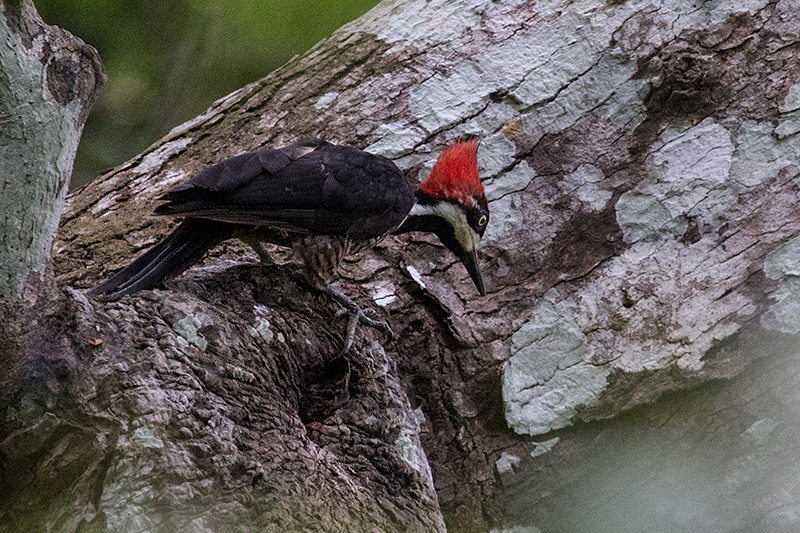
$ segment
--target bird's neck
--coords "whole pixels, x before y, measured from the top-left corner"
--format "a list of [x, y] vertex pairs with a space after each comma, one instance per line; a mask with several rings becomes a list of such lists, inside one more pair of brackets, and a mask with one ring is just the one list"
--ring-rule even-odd
[[447, 222], [440, 212], [441, 208], [436, 204], [426, 201], [418, 197], [409, 213], [407, 217], [401, 225], [394, 233], [399, 234], [414, 231], [432, 232], [438, 234], [445, 229]]

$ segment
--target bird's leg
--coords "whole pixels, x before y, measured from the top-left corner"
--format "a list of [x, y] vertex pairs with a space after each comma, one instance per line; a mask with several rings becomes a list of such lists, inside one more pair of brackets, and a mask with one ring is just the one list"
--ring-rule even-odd
[[245, 233], [237, 236], [240, 240], [252, 248], [254, 252], [258, 255], [261, 262], [268, 265], [272, 265], [276, 263], [269, 253], [264, 247], [259, 239], [255, 235]]
[[349, 319], [346, 336], [341, 354], [348, 352], [352, 346], [354, 339], [356, 327], [360, 323], [378, 330], [387, 335], [390, 341], [393, 337], [393, 332], [387, 323], [376, 320], [367, 315], [376, 313], [371, 309], [363, 310], [352, 300], [339, 290], [331, 285], [325, 285], [323, 290], [343, 307], [343, 312], [349, 315]]

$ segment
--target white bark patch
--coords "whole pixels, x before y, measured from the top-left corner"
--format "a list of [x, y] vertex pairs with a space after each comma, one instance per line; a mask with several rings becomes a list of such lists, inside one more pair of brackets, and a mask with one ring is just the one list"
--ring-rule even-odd
[[484, 177], [496, 176], [506, 167], [513, 163], [516, 150], [516, 146], [502, 133], [498, 133], [481, 140], [478, 153], [479, 174]]
[[391, 159], [395, 159], [411, 152], [417, 144], [423, 140], [425, 133], [421, 128], [407, 123], [403, 121], [379, 125], [373, 133], [374, 142], [368, 146], [365, 150], [371, 153], [377, 154]]
[[800, 137], [791, 137], [784, 139], [778, 139], [773, 136], [773, 125], [769, 122], [744, 121], [737, 134], [736, 145], [731, 167], [731, 178], [737, 183], [744, 187], [752, 187], [768, 179], [776, 177], [782, 168], [791, 165], [797, 166], [800, 159]]
[[102, 198], [92, 207], [90, 211], [94, 214], [107, 211], [112, 207], [119, 203], [119, 199], [122, 197], [122, 193], [118, 192], [113, 192], [106, 195]]
[[256, 130], [263, 131], [269, 130], [273, 128], [277, 125], [279, 121], [289, 115], [289, 111], [279, 111], [274, 109], [267, 112], [260, 120], [257, 125]]
[[152, 429], [147, 427], [139, 427], [134, 432], [132, 436], [132, 441], [144, 447], [151, 448], [161, 448], [164, 446], [163, 442], [160, 438], [156, 437]]
[[406, 265], [405, 268], [414, 281], [423, 289], [427, 288], [425, 283], [420, 273], [415, 267], [410, 265]]
[[365, 285], [376, 304], [382, 307], [386, 307], [397, 301], [395, 285], [390, 280], [380, 280], [375, 282], [371, 282]]
[[794, 111], [800, 109], [800, 78], [789, 90], [785, 98], [783, 104], [779, 105], [779, 110], [783, 113]]
[[521, 458], [515, 455], [503, 452], [500, 457], [495, 464], [498, 474], [504, 474], [513, 471], [513, 469], [519, 465], [521, 461]]
[[[159, 180], [159, 185], [165, 189], [184, 180], [186, 175], [183, 171], [177, 170], [169, 170], [161, 174]], [[150, 174], [145, 174], [130, 182], [129, 188], [132, 195], [138, 195], [149, 189], [152, 185], [151, 181], [152, 175]]]
[[608, 370], [588, 364], [594, 350], [581, 330], [576, 318], [577, 308], [575, 302], [565, 300], [557, 301], [555, 293], [551, 290], [532, 310], [532, 319], [522, 325], [512, 337], [511, 357], [503, 366], [503, 396], [506, 407], [506, 418], [510, 427], [517, 432], [532, 435], [541, 434], [569, 425], [578, 405], [589, 404], [597, 399], [605, 387]]
[[592, 68], [558, 92], [556, 98], [523, 117], [523, 124], [527, 131], [539, 128], [549, 133], [557, 134], [574, 125], [580, 120], [585, 120], [589, 117], [600, 116], [615, 126], [631, 131], [646, 118], [646, 110], [640, 98], [645, 86], [645, 81], [632, 79], [638, 69], [636, 61], [617, 51], [600, 58]]
[[141, 162], [131, 170], [136, 174], [148, 174], [160, 168], [166, 160], [184, 150], [193, 140], [191, 137], [184, 137], [168, 142], [144, 156]]
[[402, 5], [402, 9], [398, 9], [399, 2], [395, 1], [382, 2], [367, 14], [344, 28], [351, 31], [357, 28], [367, 31], [381, 28], [377, 35], [381, 40], [394, 45], [386, 54], [396, 53], [408, 46], [425, 49], [441, 43], [451, 43], [460, 37], [465, 29], [473, 27], [480, 23], [483, 14], [488, 11], [508, 12], [518, 5], [522, 4], [524, 0], [510, 0], [498, 5], [477, 5], [471, 1], [433, 0], [417, 0], [411, 3]]
[[[736, 3], [717, 2], [698, 9], [696, 3], [686, 0], [648, 11], [648, 27], [641, 29], [642, 19], [633, 15], [644, 11], [638, 2], [610, 6], [598, 1], [575, 2], [557, 1], [537, 4], [538, 19], [535, 24], [521, 26], [503, 40], [435, 74], [410, 90], [409, 101], [414, 118], [380, 126], [374, 133], [374, 141], [368, 149], [394, 159], [407, 154], [432, 132], [450, 129], [455, 133], [471, 133], [487, 136], [520, 111], [526, 131], [537, 129], [556, 134], [588, 117], [597, 116], [630, 133], [647, 117], [642, 99], [649, 89], [646, 81], [632, 79], [639, 66], [630, 51], [644, 52], [661, 46], [686, 29], [701, 26], [720, 26], [731, 14], [755, 13], [766, 5], [766, 0], [752, 0]], [[498, 12], [511, 14], [521, 1], [475, 5], [469, 1], [419, 0], [398, 10], [397, 2], [383, 2], [360, 20], [348, 26], [347, 31], [369, 31], [378, 26], [377, 38], [395, 45], [385, 53], [390, 54], [412, 45], [420, 49], [439, 48], [445, 57], [447, 47], [457, 51], [469, 43], [469, 33], [487, 14], [496, 17]], [[620, 31], [628, 37], [628, 48], [607, 51], [607, 42], [620, 36]], [[508, 90], [515, 104], [492, 102], [489, 95]], [[488, 164], [486, 170], [489, 177], [499, 170], [497, 165]], [[467, 116], [476, 117], [463, 123]]]
[[521, 209], [522, 203], [522, 196], [521, 191], [525, 190], [535, 179], [535, 172], [529, 165], [525, 160], [510, 171], [495, 178], [485, 182], [486, 195], [489, 203], [490, 220], [481, 242], [489, 242], [501, 240], [520, 229], [523, 224], [523, 217]]
[[[636, 62], [620, 52], [603, 55], [615, 27], [624, 23], [634, 10], [629, 6], [619, 6], [609, 9], [593, 2], [578, 5], [556, 2], [551, 5], [536, 6], [543, 16], [536, 23], [519, 28], [503, 41], [469, 56], [445, 71], [437, 73], [409, 91], [410, 110], [416, 119], [395, 123], [374, 134], [381, 149], [388, 143], [396, 153], [398, 142], [412, 149], [430, 132], [451, 128], [463, 133], [486, 135], [497, 130], [518, 111], [540, 106], [527, 116], [527, 128], [538, 126], [554, 133], [572, 125], [586, 112], [606, 107], [598, 112], [613, 122], [635, 127], [646, 116], [639, 95], [645, 85], [644, 80], [630, 81], [637, 68]], [[397, 45], [386, 53], [394, 52], [404, 43], [413, 41], [415, 47], [429, 48], [435, 45], [458, 49], [471, 28], [480, 23], [482, 13], [497, 10], [511, 12], [516, 5], [507, 2], [476, 7], [467, 2], [419, 1], [395, 14], [390, 3], [383, 3], [362, 21], [367, 22], [378, 16], [387, 16], [377, 37]], [[509, 90], [516, 104], [491, 102], [490, 94]], [[418, 12], [437, 8], [437, 15], [429, 18]], [[560, 16], [547, 17], [544, 12], [563, 10]], [[467, 125], [461, 125], [465, 116], [477, 116]], [[387, 135], [401, 133], [403, 138], [387, 139]], [[576, 37], [574, 30], [576, 26], [583, 28]], [[408, 24], [408, 18], [413, 16], [416, 24]], [[440, 24], [443, 16], [448, 24]]]
[[[454, 125], [451, 131], [452, 137], [447, 137], [454, 139], [466, 135], [476, 135], [485, 140], [502, 125], [510, 121], [519, 119], [517, 107], [506, 102], [496, 103], [490, 100], [485, 102], [485, 106], [481, 112], [473, 117], [461, 123]], [[481, 157], [479, 148], [479, 166], [481, 163]], [[487, 173], [482, 173], [481, 176], [487, 176]]]
[[506, 407], [506, 418], [510, 427], [520, 434], [539, 435], [570, 425], [579, 405], [590, 405], [598, 399], [607, 385], [608, 370], [602, 368], [582, 363], [564, 370], [557, 371], [553, 378], [540, 386], [535, 386], [526, 391], [519, 389], [520, 383], [514, 378], [521, 378], [524, 382], [524, 376], [516, 375], [513, 371], [508, 374], [509, 379], [504, 382], [504, 397], [506, 397], [506, 388], [515, 389], [515, 394], [508, 394], [509, 401]]
[[340, 94], [337, 92], [330, 92], [325, 94], [321, 97], [319, 99], [315, 104], [315, 109], [319, 110], [328, 108], [336, 99]]
[[592, 211], [602, 211], [612, 196], [612, 192], [607, 190], [600, 189], [597, 184], [603, 181], [604, 177], [603, 171], [591, 164], [585, 164], [580, 166], [571, 174], [565, 176], [560, 184], [562, 190], [566, 195], [575, 191], [577, 198]]
[[535, 443], [535, 448], [530, 453], [530, 457], [537, 457], [549, 453], [555, 446], [560, 440], [559, 436], [542, 442]]
[[486, 180], [484, 184], [487, 200], [491, 203], [496, 201], [507, 195], [523, 191], [533, 182], [536, 175], [535, 170], [528, 165], [527, 161], [522, 161], [510, 171], [500, 174], [495, 177]]
[[720, 215], [736, 201], [738, 191], [726, 184], [731, 167], [733, 144], [728, 131], [708, 118], [696, 126], [684, 131], [669, 130], [662, 135], [661, 146], [654, 149], [651, 165], [651, 176], [621, 196], [616, 205], [617, 219], [627, 243], [673, 236], [681, 236], [686, 230], [689, 217], [693, 218], [705, 227], [715, 228]]
[[780, 280], [778, 288], [771, 296], [775, 303], [760, 317], [760, 322], [765, 329], [792, 334], [800, 333], [800, 237], [795, 237], [780, 246], [764, 258], [764, 272], [767, 277], [776, 280]]

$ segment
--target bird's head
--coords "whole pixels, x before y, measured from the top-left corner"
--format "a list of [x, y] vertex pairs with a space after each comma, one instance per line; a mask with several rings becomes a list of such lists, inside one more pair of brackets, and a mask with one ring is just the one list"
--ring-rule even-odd
[[427, 180], [420, 185], [416, 192], [416, 202], [406, 220], [396, 233], [411, 231], [427, 231], [435, 233], [443, 244], [455, 254], [464, 265], [480, 294], [486, 295], [479, 267], [477, 248], [488, 224], [489, 212], [483, 185], [480, 180], [477, 164], [478, 138], [467, 141], [459, 141], [446, 148], [436, 162]]

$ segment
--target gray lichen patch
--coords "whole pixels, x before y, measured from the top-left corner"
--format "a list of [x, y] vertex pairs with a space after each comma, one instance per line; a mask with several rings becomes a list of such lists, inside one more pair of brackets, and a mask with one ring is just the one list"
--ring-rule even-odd
[[520, 526], [512, 526], [492, 529], [489, 533], [543, 533], [540, 529], [534, 526]]
[[152, 428], [142, 426], [135, 430], [131, 438], [133, 442], [147, 448], [162, 448], [164, 444], [161, 438], [156, 437]]
[[540, 385], [528, 385], [524, 375], [517, 373], [511, 366], [504, 375], [504, 398], [506, 398], [506, 418], [510, 427], [518, 433], [532, 435], [544, 434], [571, 424], [579, 406], [592, 404], [599, 398], [607, 385], [608, 369], [583, 363], [579, 363], [564, 370], [558, 370], [551, 379]]
[[775, 134], [779, 140], [794, 135], [800, 131], [800, 110], [798, 110], [782, 115], [779, 123], [775, 130]]
[[753, 187], [768, 179], [776, 177], [781, 169], [790, 165], [797, 166], [800, 159], [800, 137], [794, 136], [782, 139], [774, 135], [775, 127], [769, 122], [744, 121], [737, 133], [736, 146], [730, 169], [731, 179], [743, 187]]
[[779, 280], [787, 276], [791, 276], [796, 277], [800, 276], [800, 236], [789, 240], [776, 248], [765, 257], [763, 269], [765, 274], [770, 278], [774, 280]]
[[557, 296], [553, 293], [544, 297], [532, 310], [532, 319], [521, 326], [512, 337], [512, 356], [505, 364], [503, 370], [503, 396], [506, 408], [506, 419], [515, 432], [533, 435], [546, 433], [569, 424], [579, 405], [588, 404], [597, 399], [605, 387], [608, 370], [587, 363], [593, 355], [593, 350], [577, 322], [576, 303], [568, 300], [557, 301]]
[[180, 338], [202, 350], [205, 350], [208, 344], [206, 340], [199, 330], [202, 326], [202, 324], [198, 316], [188, 315], [177, 321], [173, 326], [175, 330], [180, 336]]
[[320, 109], [325, 109], [331, 106], [336, 99], [339, 95], [339, 92], [330, 92], [325, 94], [316, 102], [314, 107], [319, 110]]
[[252, 383], [256, 381], [255, 375], [251, 372], [241, 367], [237, 366], [230, 366], [226, 369], [229, 376], [238, 381], [244, 383]]
[[399, 457], [413, 469], [421, 474], [427, 479], [431, 477], [428, 461], [419, 439], [419, 425], [413, 415], [404, 415], [398, 436], [394, 443]]
[[534, 449], [530, 452], [530, 456], [534, 458], [544, 455], [548, 453], [553, 450], [560, 440], [559, 436], [545, 441], [535, 443]]
[[783, 102], [779, 108], [782, 113], [788, 113], [796, 110], [800, 110], [800, 79], [798, 79], [788, 90]]
[[[0, 449], [9, 456], [22, 456], [36, 453], [39, 449], [43, 447], [61, 425], [61, 422], [55, 414], [47, 412], [37, 419], [36, 422], [13, 433], [0, 442]], [[12, 413], [9, 413], [9, 419], [13, 417]]]
[[611, 191], [600, 188], [598, 184], [603, 181], [605, 177], [601, 169], [591, 164], [585, 164], [580, 166], [572, 173], [565, 176], [561, 184], [562, 190], [566, 193], [570, 193], [575, 192], [577, 197], [589, 210], [599, 212], [603, 210], [613, 195]]
[[778, 287], [771, 295], [772, 302], [769, 308], [760, 316], [760, 323], [767, 330], [790, 334], [800, 333], [800, 298], [800, 278], [794, 275], [781, 279]]
[[509, 453], [503, 452], [500, 457], [495, 463], [495, 467], [497, 471], [501, 476], [508, 473], [512, 472], [514, 468], [520, 464], [521, 458], [515, 455]]
[[130, 170], [135, 174], [149, 174], [161, 167], [167, 159], [183, 151], [193, 140], [191, 137], [183, 137], [163, 144], [153, 151], [146, 154], [135, 168]]
[[499, 241], [510, 236], [522, 227], [524, 220], [522, 207], [523, 203], [523, 197], [520, 193], [524, 190], [534, 181], [535, 171], [524, 161], [511, 170], [486, 183], [486, 193], [491, 214], [491, 221], [483, 238], [484, 242]]
[[268, 343], [272, 341], [274, 337], [274, 334], [269, 319], [269, 309], [265, 306], [259, 304], [252, 307], [255, 315], [255, 322], [251, 330], [251, 335], [261, 337], [264, 341]]
[[[761, 305], [744, 286], [755, 251], [747, 252], [752, 240], [736, 244], [742, 238], [740, 225], [731, 233], [731, 243], [720, 246], [720, 238], [732, 230], [730, 220], [745, 216], [741, 211], [769, 209], [748, 199], [771, 193], [791, 201], [775, 182], [786, 183], [788, 174], [781, 174], [798, 156], [795, 138], [775, 139], [772, 124], [745, 121], [734, 134], [710, 117], [691, 127], [666, 128], [649, 149], [650, 156], [646, 159], [647, 177], [621, 196], [613, 208], [628, 247], [591, 276], [572, 288], [548, 293], [532, 309], [532, 317], [512, 337], [511, 359], [505, 365], [503, 394], [508, 424], [520, 433], [542, 433], [569, 424], [577, 406], [593, 404], [604, 390], [611, 371], [635, 372], [663, 370], [675, 365], [688, 372], [702, 372], [704, 356], [718, 341], [730, 337]], [[780, 283], [760, 321], [768, 329], [792, 333], [799, 331], [800, 289], [794, 266], [798, 247], [794, 238], [767, 255], [771, 245], [761, 241], [765, 274]], [[560, 185], [564, 193], [580, 196], [581, 188], [602, 185], [602, 174], [586, 165], [563, 179]], [[599, 207], [609, 197], [598, 188], [581, 198], [582, 203], [596, 199]], [[776, 247], [784, 236], [774, 235]], [[762, 215], [746, 215], [760, 221]], [[792, 234], [790, 227], [780, 235]]]
[[684, 131], [668, 131], [663, 134], [659, 143], [654, 147], [649, 178], [621, 196], [616, 205], [617, 219], [623, 231], [626, 242], [631, 243], [641, 240], [653, 240], [668, 236], [681, 236], [686, 231], [689, 219], [693, 219], [707, 232], [718, 226], [719, 216], [736, 201], [738, 190], [730, 185], [728, 180], [734, 149], [730, 134], [727, 130], [709, 118], [696, 126]]

